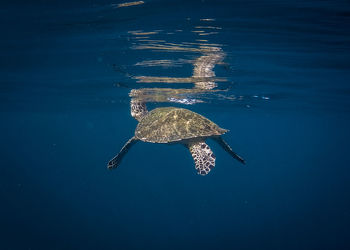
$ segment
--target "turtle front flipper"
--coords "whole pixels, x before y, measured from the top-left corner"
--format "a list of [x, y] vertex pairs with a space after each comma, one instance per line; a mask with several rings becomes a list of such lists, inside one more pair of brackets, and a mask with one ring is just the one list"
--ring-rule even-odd
[[239, 161], [243, 164], [245, 164], [246, 163], [244, 159], [240, 156], [234, 152], [228, 144], [228, 143], [225, 142], [221, 136], [217, 137], [213, 137], [214, 140], [227, 152], [234, 158]]
[[132, 138], [128, 140], [117, 155], [108, 162], [107, 168], [111, 170], [112, 169], [117, 168], [120, 163], [122, 159], [128, 151], [128, 150], [139, 140], [134, 137], [132, 137]]
[[188, 144], [188, 147], [190, 151], [195, 163], [195, 167], [198, 173], [199, 174], [204, 176], [205, 175], [209, 173], [211, 169], [215, 166], [215, 156], [212, 151], [209, 147], [205, 142], [206, 141], [196, 141], [198, 142], [193, 142]]

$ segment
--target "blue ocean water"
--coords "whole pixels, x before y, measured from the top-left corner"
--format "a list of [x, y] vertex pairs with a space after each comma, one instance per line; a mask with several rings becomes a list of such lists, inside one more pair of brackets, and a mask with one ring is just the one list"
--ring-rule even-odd
[[[0, 41], [0, 143], [1, 150], [0, 199], [0, 249], [291, 249], [349, 249], [350, 197], [349, 145], [350, 109], [350, 5], [348, 1], [251, 1], [205, 0], [201, 1], [151, 0], [140, 1], [128, 6], [119, 1], [91, 1], [10, 1], [2, 3], [0, 19], [2, 34]], [[197, 174], [190, 154], [184, 146], [138, 143], [130, 150], [119, 167], [112, 171], [107, 170], [106, 164], [133, 134], [137, 122], [130, 114], [130, 97], [143, 99], [150, 110], [157, 107], [172, 106], [186, 108], [201, 114], [230, 131], [222, 137], [248, 162], [245, 167], [230, 157], [220, 146], [207, 140], [217, 157], [216, 166], [206, 177]]]

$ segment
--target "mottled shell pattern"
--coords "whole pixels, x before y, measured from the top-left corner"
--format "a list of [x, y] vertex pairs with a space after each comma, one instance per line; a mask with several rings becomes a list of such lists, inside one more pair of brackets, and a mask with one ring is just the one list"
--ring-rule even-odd
[[143, 118], [142, 118], [137, 127], [135, 133], [136, 138], [146, 142], [161, 143], [168, 143], [197, 138], [204, 137], [218, 136], [227, 132], [227, 130], [220, 127], [208, 119], [196, 113], [186, 109], [170, 107], [166, 107], [164, 108], [157, 108], [151, 111]]

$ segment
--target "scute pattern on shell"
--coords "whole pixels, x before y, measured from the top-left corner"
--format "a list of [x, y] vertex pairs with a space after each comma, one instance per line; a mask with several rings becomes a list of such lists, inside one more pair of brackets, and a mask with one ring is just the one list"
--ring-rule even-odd
[[158, 108], [151, 111], [139, 122], [135, 132], [135, 137], [145, 142], [164, 143], [169, 143], [189, 139], [203, 137], [207, 137], [224, 134], [227, 130], [223, 129], [208, 119], [196, 113], [186, 109], [170, 107]]

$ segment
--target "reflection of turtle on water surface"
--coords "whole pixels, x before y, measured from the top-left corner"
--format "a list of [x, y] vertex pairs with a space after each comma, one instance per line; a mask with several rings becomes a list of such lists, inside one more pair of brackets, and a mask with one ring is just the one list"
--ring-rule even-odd
[[131, 105], [131, 109], [132, 116], [136, 118], [139, 122], [134, 135], [123, 147], [119, 153], [108, 163], [108, 168], [112, 169], [117, 167], [126, 153], [135, 142], [140, 141], [155, 143], [183, 143], [190, 151], [195, 163], [195, 167], [199, 174], [204, 175], [208, 174], [211, 169], [215, 166], [215, 157], [212, 151], [204, 141], [208, 138], [212, 138], [221, 146], [233, 157], [244, 164], [244, 159], [234, 153], [230, 147], [220, 136], [228, 131], [223, 129], [208, 119], [196, 113], [186, 109], [173, 107], [157, 108], [148, 112], [144, 104], [135, 102]]

